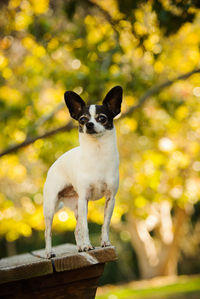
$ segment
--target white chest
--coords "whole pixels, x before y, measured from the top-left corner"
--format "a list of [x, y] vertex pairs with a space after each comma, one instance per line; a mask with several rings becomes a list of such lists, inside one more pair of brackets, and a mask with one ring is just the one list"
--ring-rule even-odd
[[119, 161], [117, 148], [116, 143], [115, 135], [115, 131], [108, 135], [98, 139], [98, 140], [90, 138], [84, 136], [80, 141], [80, 155], [79, 174], [78, 185], [87, 190], [88, 190], [90, 200], [95, 200], [100, 198], [105, 195], [109, 192], [115, 193], [118, 187], [118, 182], [119, 178], [118, 169]]

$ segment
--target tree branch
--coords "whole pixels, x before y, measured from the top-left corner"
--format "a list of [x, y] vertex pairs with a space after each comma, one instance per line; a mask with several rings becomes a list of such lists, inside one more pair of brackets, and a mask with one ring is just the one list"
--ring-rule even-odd
[[120, 21], [117, 21], [113, 20], [113, 19], [109, 12], [106, 10], [100, 5], [95, 1], [89, 0], [88, 0], [88, 4], [89, 3], [98, 9], [103, 16], [104, 16], [107, 21], [112, 27], [116, 35], [118, 44], [119, 44], [119, 33], [115, 27], [118, 23]]
[[[126, 112], [121, 115], [120, 119], [124, 119], [123, 118], [131, 115], [135, 110], [139, 108], [144, 104], [147, 99], [159, 92], [167, 87], [171, 86], [174, 83], [180, 80], [184, 80], [196, 73], [200, 73], [200, 68], [198, 68], [177, 77], [172, 80], [168, 80], [162, 83], [151, 88], [139, 98], [138, 104], [130, 107]], [[44, 133], [43, 135], [32, 137], [27, 137], [25, 141], [19, 144], [9, 147], [0, 153], [0, 157], [10, 153], [15, 152], [18, 150], [35, 142], [36, 140], [46, 138], [54, 135], [60, 132], [64, 132], [69, 131], [73, 128], [75, 127], [72, 122], [71, 120], [69, 123], [63, 126], [48, 132]], [[41, 119], [42, 122], [54, 115], [54, 112], [51, 116], [51, 114], [46, 117], [48, 118], [44, 117]]]
[[171, 85], [180, 80], [184, 80], [196, 73], [200, 73], [200, 68], [198, 68], [177, 77], [172, 80], [168, 80], [158, 85], [156, 85], [151, 88], [139, 98], [138, 104], [131, 107], [124, 113], [122, 115], [120, 118], [120, 119], [130, 115], [137, 109], [141, 107], [148, 98], [154, 95], [167, 87], [171, 86]]
[[75, 127], [72, 122], [71, 120], [69, 123], [56, 129], [50, 131], [38, 136], [32, 137], [27, 137], [25, 141], [19, 144], [15, 145], [12, 146], [7, 148], [7, 149], [0, 153], [0, 157], [1, 157], [7, 154], [15, 152], [20, 149], [29, 145], [33, 143], [37, 140], [46, 138], [54, 135], [60, 132], [65, 132], [69, 131]]
[[45, 123], [47, 121], [53, 117], [54, 117], [55, 114], [63, 108], [65, 107], [65, 103], [63, 102], [61, 103], [59, 103], [55, 108], [55, 109], [48, 114], [46, 114], [42, 116], [35, 122], [34, 126], [30, 128], [30, 132], [35, 129], [39, 127]]

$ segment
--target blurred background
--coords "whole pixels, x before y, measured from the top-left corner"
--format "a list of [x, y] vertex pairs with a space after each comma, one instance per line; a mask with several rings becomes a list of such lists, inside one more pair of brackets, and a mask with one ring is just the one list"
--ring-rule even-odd
[[[119, 258], [118, 262], [109, 264], [106, 269], [100, 284], [124, 282], [140, 278], [145, 279], [163, 275], [196, 274], [200, 272], [200, 92], [200, 5], [198, 0], [183, 1], [157, 0], [148, 1], [138, 0], [133, 1], [107, 0], [39, 0], [12, 0], [0, 2], [0, 201], [0, 257], [3, 257], [44, 248], [44, 223], [42, 207], [43, 198], [42, 191], [48, 169], [55, 160], [66, 151], [78, 145], [78, 134], [75, 122], [71, 121], [63, 100], [63, 95], [66, 90], [73, 90], [89, 103], [100, 103], [109, 89], [116, 85], [121, 85], [124, 90], [124, 97], [121, 117], [115, 121], [117, 130], [120, 159], [120, 185], [111, 226], [111, 242], [116, 246]], [[53, 226], [53, 245], [69, 242], [75, 243], [74, 237], [75, 219], [71, 211], [65, 208], [55, 214]], [[91, 240], [94, 245], [99, 246], [100, 230], [103, 219], [104, 199], [89, 204], [89, 224]]]

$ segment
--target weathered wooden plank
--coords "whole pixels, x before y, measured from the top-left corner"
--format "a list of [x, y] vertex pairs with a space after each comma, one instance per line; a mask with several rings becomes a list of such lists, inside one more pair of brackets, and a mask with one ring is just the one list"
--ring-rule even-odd
[[53, 248], [56, 255], [56, 257], [50, 260], [45, 257], [44, 249], [12, 257], [6, 258], [0, 260], [0, 298], [18, 298], [22, 299], [31, 298], [44, 299], [42, 298], [58, 299], [66, 298], [75, 299], [94, 299], [98, 283], [99, 278], [103, 272], [105, 262], [116, 260], [115, 247], [97, 248], [88, 252], [78, 252], [76, 246], [71, 244], [65, 244]]
[[37, 276], [41, 276], [46, 275], [53, 272], [52, 265], [51, 261], [47, 259], [39, 258], [27, 253], [28, 254], [24, 254], [7, 258], [4, 258], [0, 260], [0, 284], [1, 284], [5, 282], [10, 281], [20, 280], [25, 278], [29, 278]]
[[7, 282], [12, 281], [30, 278], [40, 276], [46, 275], [54, 272], [54, 271], [58, 272], [62, 271], [78, 269], [89, 266], [110, 261], [116, 260], [116, 255], [115, 248], [111, 246], [111, 247], [102, 248], [100, 247], [96, 248], [88, 252], [78, 252], [76, 246], [71, 244], [63, 244], [65, 245], [60, 245], [53, 248], [56, 255], [56, 257], [50, 260], [45, 258], [45, 253], [44, 249], [33, 252], [33, 255], [29, 253], [7, 258], [0, 259], [0, 284]]
[[106, 248], [97, 248], [94, 250], [87, 252], [81, 252], [77, 254], [65, 256], [61, 256], [63, 257], [61, 259], [59, 255], [53, 259], [55, 264], [55, 268], [57, 272], [67, 270], [69, 270], [81, 268], [88, 266], [93, 265], [100, 263], [104, 263], [110, 261], [116, 260], [116, 254], [114, 248], [112, 248], [108, 249], [108, 247]]
[[99, 262], [103, 262], [103, 263], [111, 261], [116, 261], [117, 259], [116, 251], [114, 246], [110, 246], [108, 247], [103, 248], [101, 247], [97, 247], [95, 250], [89, 251], [89, 253], [92, 257], [97, 259]]
[[87, 299], [94, 298], [98, 284], [98, 279], [103, 274], [104, 264], [99, 264], [79, 269], [50, 274], [42, 277], [35, 277], [30, 279], [26, 279], [18, 281], [6, 283], [0, 286], [0, 298], [37, 298], [54, 298]]

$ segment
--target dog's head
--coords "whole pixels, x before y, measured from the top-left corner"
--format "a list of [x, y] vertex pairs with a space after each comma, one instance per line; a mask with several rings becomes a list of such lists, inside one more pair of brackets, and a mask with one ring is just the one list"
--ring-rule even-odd
[[82, 133], [97, 135], [101, 135], [108, 130], [111, 130], [113, 127], [113, 118], [119, 114], [121, 110], [122, 94], [122, 89], [120, 86], [116, 86], [109, 91], [103, 101], [101, 105], [92, 105], [86, 106], [85, 102], [82, 99], [79, 95], [72, 91], [67, 91], [64, 95], [66, 104], [69, 110], [71, 117], [79, 122], [79, 132]]

